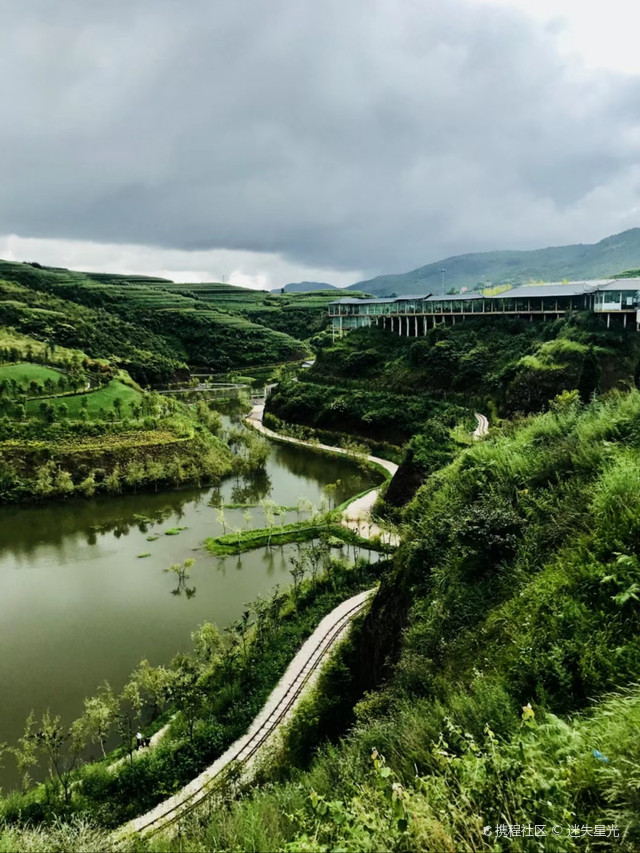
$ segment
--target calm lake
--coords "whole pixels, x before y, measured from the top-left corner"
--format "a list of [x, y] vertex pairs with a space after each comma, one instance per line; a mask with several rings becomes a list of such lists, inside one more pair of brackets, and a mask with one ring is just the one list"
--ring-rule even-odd
[[[227, 558], [212, 557], [201, 547], [204, 538], [223, 534], [212, 502], [255, 503], [264, 498], [293, 507], [301, 496], [319, 506], [325, 485], [342, 480], [336, 494], [336, 504], [380, 481], [375, 474], [364, 472], [346, 459], [320, 455], [307, 449], [273, 444], [265, 475], [247, 484], [231, 479], [216, 489], [192, 489], [69, 502], [39, 507], [0, 507], [0, 742], [15, 743], [32, 708], [38, 716], [48, 707], [68, 722], [81, 714], [83, 697], [93, 694], [105, 678], [118, 691], [143, 657], [155, 665], [168, 662], [176, 652], [190, 649], [190, 633], [205, 620], [224, 628], [240, 616], [245, 604], [279, 584], [286, 587], [291, 581], [287, 559], [296, 546], [258, 550]], [[225, 509], [226, 528], [265, 527], [263, 509], [255, 506], [248, 521], [240, 509]], [[162, 569], [191, 557], [196, 559], [187, 585], [195, 594], [176, 594], [176, 578]], [[14, 760], [6, 755], [0, 773], [0, 785], [5, 791], [18, 781]], [[165, 535], [166, 529], [184, 527], [177, 535]], [[291, 511], [287, 520], [296, 520], [296, 512]], [[135, 516], [153, 519], [146, 523]]]

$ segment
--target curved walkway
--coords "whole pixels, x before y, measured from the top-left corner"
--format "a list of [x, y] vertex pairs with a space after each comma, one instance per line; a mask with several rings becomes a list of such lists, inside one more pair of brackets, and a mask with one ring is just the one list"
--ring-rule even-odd
[[472, 434], [475, 440], [488, 434], [489, 428], [489, 423], [487, 417], [484, 415], [479, 413], [475, 413], [475, 417], [478, 425]]
[[[316, 680], [324, 663], [336, 645], [345, 635], [353, 618], [363, 609], [374, 590], [368, 590], [345, 601], [324, 618], [290, 663], [284, 675], [251, 725], [247, 733], [236, 741], [210, 766], [176, 794], [163, 802], [147, 813], [134, 819], [117, 830], [113, 839], [118, 841], [135, 834], [151, 835], [163, 830], [184, 817], [202, 803], [225, 779], [229, 770], [240, 768], [242, 777], [246, 778], [258, 755], [295, 710], [303, 694]], [[343, 512], [342, 523], [367, 538], [378, 536], [384, 541], [396, 545], [400, 542], [395, 534], [381, 529], [371, 518], [370, 512], [380, 489], [374, 489], [350, 503]], [[255, 405], [247, 418], [249, 425], [268, 437], [283, 442], [301, 445], [341, 455], [349, 455], [348, 451], [328, 445], [320, 445], [281, 435], [265, 427], [262, 422], [264, 403]], [[384, 468], [392, 477], [398, 467], [395, 463], [369, 455], [368, 460]], [[167, 729], [168, 725], [154, 735], [155, 743]]]
[[246, 778], [259, 753], [295, 710], [304, 691], [315, 682], [325, 661], [335, 646], [344, 636], [353, 618], [363, 609], [374, 590], [367, 590], [343, 602], [324, 618], [293, 659], [285, 673], [245, 735], [236, 741], [202, 773], [177, 793], [148, 812], [119, 828], [114, 835], [114, 841], [118, 842], [133, 834], [152, 835], [166, 828], [184, 817], [200, 805], [225, 779], [227, 770], [233, 765], [233, 771], [241, 770], [240, 775]]
[[[351, 502], [342, 513], [342, 524], [365, 538], [379, 537], [382, 542], [396, 546], [400, 543], [398, 536], [390, 531], [384, 530], [372, 520], [371, 511], [379, 493], [378, 487]], [[263, 421], [264, 403], [254, 405], [252, 410], [246, 419], [247, 423], [265, 436], [281, 442], [304, 446], [334, 454], [349, 456], [349, 451], [334, 446], [315, 443], [282, 435], [264, 426]], [[367, 460], [383, 468], [392, 476], [397, 472], [398, 465], [388, 460], [369, 455]]]

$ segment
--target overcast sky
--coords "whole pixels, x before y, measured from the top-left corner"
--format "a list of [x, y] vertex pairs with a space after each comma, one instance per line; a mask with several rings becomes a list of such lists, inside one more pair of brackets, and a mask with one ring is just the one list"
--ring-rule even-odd
[[448, 255], [471, 251], [591, 242], [640, 223], [640, 51], [636, 48], [640, 14], [630, 0], [611, 0], [595, 5], [579, 0], [324, 0], [312, 4], [293, 0], [109, 0], [108, 4], [75, 0], [0, 0], [0, 102], [0, 256], [88, 269], [159, 274], [183, 281], [220, 279], [256, 287], [273, 287], [305, 278], [344, 285], [379, 273], [405, 271]]

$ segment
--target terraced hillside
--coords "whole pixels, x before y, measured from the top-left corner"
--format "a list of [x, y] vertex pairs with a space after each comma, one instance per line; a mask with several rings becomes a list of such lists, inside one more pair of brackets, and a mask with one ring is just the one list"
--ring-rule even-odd
[[[59, 335], [58, 315], [65, 312], [61, 299], [78, 318], [88, 320], [89, 316], [77, 310], [81, 305], [99, 314], [90, 318], [92, 323], [99, 326], [107, 322], [113, 327], [115, 317], [127, 325], [126, 334], [120, 334], [123, 345], [128, 340], [151, 352], [166, 354], [174, 371], [184, 362], [216, 370], [262, 362], [280, 362], [302, 358], [308, 353], [307, 347], [293, 336], [254, 322], [248, 312], [233, 308], [234, 287], [221, 285], [223, 298], [214, 302], [196, 296], [185, 286], [177, 286], [161, 280], [91, 274], [2, 261], [0, 265], [0, 278], [7, 282], [2, 299], [0, 322], [34, 335], [52, 333], [60, 343], [81, 346], [91, 355], [105, 355], [102, 344], [99, 352], [86, 340], [73, 343]], [[242, 299], [260, 304], [260, 296], [255, 296], [253, 291], [245, 291]], [[133, 358], [128, 366], [135, 375], [137, 369]], [[324, 312], [316, 308], [315, 313], [325, 321]]]

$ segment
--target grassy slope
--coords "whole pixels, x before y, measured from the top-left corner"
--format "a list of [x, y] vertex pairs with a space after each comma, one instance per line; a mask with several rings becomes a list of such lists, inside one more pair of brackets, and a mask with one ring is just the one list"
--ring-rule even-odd
[[[48, 293], [96, 311], [106, 310], [123, 322], [132, 324], [149, 339], [153, 349], [173, 357], [176, 361], [184, 359], [216, 370], [265, 360], [270, 362], [283, 361], [305, 356], [307, 348], [288, 334], [258, 325], [229, 305], [228, 286], [221, 285], [221, 298], [213, 302], [203, 300], [183, 287], [148, 279], [88, 275], [68, 270], [50, 270], [1, 261], [0, 275], [40, 293]], [[30, 308], [42, 317], [49, 306], [44, 304]], [[252, 291], [244, 291], [245, 297], [253, 304], [257, 298]], [[315, 308], [314, 315], [325, 317], [324, 313]]]
[[[79, 418], [82, 410], [82, 400], [85, 396], [88, 402], [87, 408], [90, 418], [94, 419], [98, 417], [102, 408], [106, 412], [113, 410], [113, 402], [118, 397], [122, 403], [122, 416], [131, 416], [130, 404], [139, 402], [141, 398], [141, 393], [129, 385], [125, 384], [119, 380], [114, 379], [105, 387], [86, 394], [78, 394], [66, 396], [52, 401], [56, 405], [64, 403], [68, 410], [68, 417], [72, 419]], [[27, 402], [27, 415], [37, 417], [42, 399], [34, 399]], [[2, 377], [2, 371], [0, 367], [0, 380]]]
[[20, 387], [27, 389], [30, 381], [34, 380], [43, 385], [46, 380], [50, 379], [56, 384], [63, 374], [61, 372], [46, 366], [32, 363], [0, 364], [0, 382], [3, 380], [11, 381], [12, 379], [16, 381]]
[[[110, 360], [131, 371], [136, 380], [143, 383], [166, 380], [183, 363], [184, 353], [177, 352], [161, 337], [114, 314], [97, 305], [94, 309], [54, 295], [41, 289], [44, 285], [41, 274], [29, 267], [25, 271], [18, 265], [9, 265], [0, 261], [0, 276], [14, 275], [13, 268], [18, 267], [22, 283], [0, 278], [0, 345], [21, 347], [27, 336], [38, 341], [37, 349], [41, 352], [44, 348], [44, 342], [53, 342], [56, 347], [55, 361], [70, 350], [78, 350], [95, 359]], [[29, 283], [38, 285], [35, 289]]]
[[[567, 838], [567, 826], [619, 825], [616, 849], [635, 852], [640, 844], [639, 774], [640, 676], [640, 562], [636, 555], [640, 540], [640, 394], [634, 392], [583, 408], [567, 399], [560, 407], [467, 450], [420, 491], [406, 514], [405, 540], [393, 576], [385, 581], [363, 626], [325, 677], [315, 698], [297, 715], [279, 771], [282, 778], [237, 801], [228, 812], [213, 812], [179, 842], [151, 843], [151, 849], [261, 849], [326, 850], [539, 851], [539, 838], [486, 838], [482, 827], [509, 824], [547, 826], [546, 851], [607, 850], [590, 836]], [[306, 763], [319, 734], [337, 737], [349, 721], [358, 723], [346, 739], [320, 753], [305, 772], [291, 775], [290, 762]], [[393, 668], [380, 668], [387, 650], [395, 650]], [[552, 825], [562, 826], [562, 839], [551, 836]], [[383, 689], [374, 689], [384, 671], [388, 679]], [[383, 753], [387, 764], [370, 756]], [[353, 702], [373, 688], [354, 709]]]
[[509, 283], [513, 284], [534, 280], [556, 281], [565, 279], [583, 279], [607, 277], [640, 266], [640, 229], [635, 228], [606, 238], [595, 244], [580, 244], [527, 251], [502, 251], [465, 254], [442, 259], [409, 272], [396, 275], [385, 275], [351, 285], [349, 289], [368, 291], [378, 296], [392, 294], [441, 293], [441, 269], [446, 268], [445, 289], [465, 287], [471, 289], [489, 284]]
[[[82, 361], [87, 354], [80, 350], [57, 346], [53, 354], [46, 343], [28, 335], [22, 334], [10, 327], [0, 325], [0, 348], [14, 349], [18, 351], [20, 357], [25, 357], [26, 353], [30, 350], [33, 355], [38, 357], [45, 356], [50, 365], [54, 365], [65, 360], [69, 360], [76, 356]], [[97, 361], [105, 361], [106, 360], [97, 359]]]

